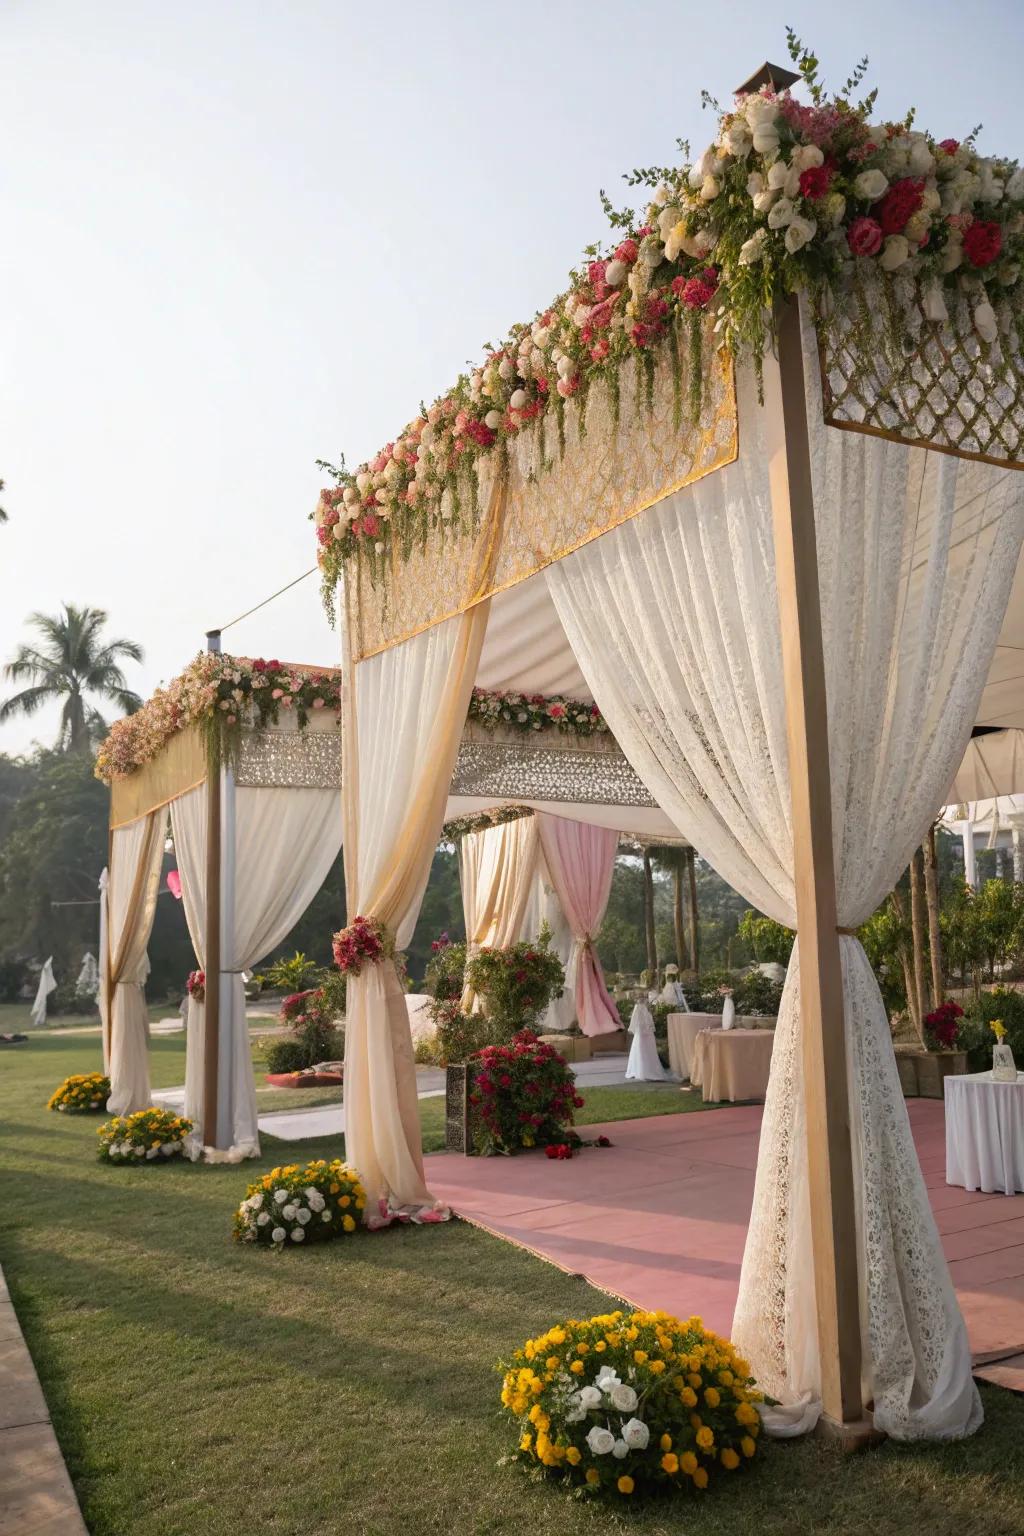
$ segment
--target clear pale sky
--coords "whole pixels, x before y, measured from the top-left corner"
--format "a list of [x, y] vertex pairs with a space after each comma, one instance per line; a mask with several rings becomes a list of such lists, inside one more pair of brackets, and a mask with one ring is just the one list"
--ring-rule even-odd
[[[606, 232], [597, 189], [628, 203], [620, 173], [635, 165], [671, 162], [677, 135], [702, 149], [714, 124], [699, 105], [702, 86], [722, 99], [767, 57], [784, 64], [787, 20], [817, 49], [827, 82], [839, 84], [866, 51], [883, 116], [917, 105], [921, 127], [958, 138], [982, 120], [981, 148], [1024, 158], [1020, 104], [1024, 22], [1022, 0], [861, 0], [861, 4], [637, 2], [521, 0], [515, 5], [299, 0], [271, 5], [200, 0], [0, 0], [0, 110], [5, 148], [0, 173], [0, 466], [10, 523], [0, 530], [0, 659], [9, 659], [30, 611], [70, 601], [106, 607], [113, 631], [144, 643], [146, 662], [128, 673], [141, 694], [176, 673], [204, 643], [204, 636], [315, 563], [309, 514], [322, 480], [313, 460], [344, 450], [352, 464], [373, 452], [514, 321], [529, 317], [558, 291], [583, 246]], [[337, 653], [312, 577], [262, 613], [227, 631], [225, 649], [331, 664]], [[0, 750], [19, 751], [54, 734], [54, 720], [43, 717], [0, 730]]]

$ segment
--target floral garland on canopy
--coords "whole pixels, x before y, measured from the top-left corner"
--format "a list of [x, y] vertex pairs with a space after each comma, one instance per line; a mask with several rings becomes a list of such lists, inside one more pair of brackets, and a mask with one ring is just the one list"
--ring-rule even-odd
[[402, 553], [462, 519], [466, 498], [475, 498], [477, 460], [502, 451], [511, 438], [554, 414], [562, 442], [566, 403], [574, 400], [582, 415], [590, 385], [603, 380], [617, 403], [619, 370], [635, 364], [653, 381], [656, 355], [668, 349], [679, 388], [681, 343], [690, 347], [691, 414], [699, 412], [704, 319], [710, 314], [719, 343], [758, 364], [769, 342], [774, 299], [803, 290], [810, 295], [821, 319], [864, 311], [863, 282], [881, 283], [890, 344], [895, 352], [913, 335], [918, 299], [928, 323], [944, 324], [950, 305], [969, 306], [979, 340], [998, 363], [1000, 335], [1012, 341], [1024, 304], [1024, 172], [1014, 160], [979, 155], [973, 139], [936, 138], [915, 129], [912, 109], [900, 122], [871, 122], [877, 92], [852, 100], [866, 73], [866, 58], [836, 95], [826, 96], [813, 55], [788, 31], [789, 50], [811, 97], [809, 105], [769, 86], [739, 97], [727, 111], [705, 96], [719, 114], [717, 138], [695, 162], [633, 171], [625, 180], [650, 192], [645, 212], [616, 211], [602, 198], [615, 235], [606, 250], [591, 246], [566, 291], [529, 323], [514, 326], [506, 340], [356, 471], [317, 461], [333, 478], [314, 511], [325, 600], [329, 606], [346, 557], [368, 551], [371, 577], [392, 542]]
[[[138, 712], [114, 723], [97, 756], [95, 775], [107, 784], [136, 772], [155, 758], [176, 733], [195, 723], [218, 729], [224, 737], [236, 736], [245, 724], [263, 729], [292, 711], [301, 730], [315, 713], [341, 714], [341, 671], [314, 671], [262, 659], [250, 660], [202, 652], [166, 689], [158, 689]], [[595, 704], [558, 695], [550, 697], [473, 689], [467, 717], [489, 730], [505, 727], [526, 732], [553, 731], [582, 738], [607, 733], [608, 727]]]
[[138, 712], [115, 722], [97, 755], [95, 773], [105, 784], [132, 774], [157, 757], [173, 736], [194, 723], [218, 731], [223, 739], [249, 725], [264, 729], [291, 712], [302, 730], [313, 715], [323, 711], [341, 713], [341, 671], [290, 666], [275, 659], [247, 659], [212, 653], [202, 653], [165, 688], [158, 688]]

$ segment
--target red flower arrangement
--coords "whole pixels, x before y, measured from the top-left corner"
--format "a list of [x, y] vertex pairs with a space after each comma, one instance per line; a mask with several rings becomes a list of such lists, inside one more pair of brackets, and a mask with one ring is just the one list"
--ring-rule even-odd
[[366, 964], [378, 964], [393, 955], [394, 948], [386, 929], [378, 920], [357, 915], [349, 926], [333, 935], [332, 946], [334, 962], [343, 974], [358, 976]]
[[955, 1002], [947, 1001], [927, 1015], [924, 1020], [925, 1028], [939, 1050], [952, 1050], [956, 1048], [959, 1032], [959, 1021], [963, 1016], [963, 1009]]
[[1002, 248], [1002, 230], [1000, 224], [995, 221], [975, 219], [965, 231], [963, 237], [963, 247], [965, 256], [974, 267], [981, 268], [991, 265], [998, 257]]
[[198, 1003], [203, 1003], [205, 999], [205, 972], [201, 970], [196, 970], [188, 974], [186, 984], [187, 994]]
[[471, 1083], [469, 1101], [478, 1129], [475, 1138], [480, 1152], [511, 1154], [523, 1148], [566, 1145], [566, 1129], [573, 1124], [575, 1111], [585, 1102], [576, 1092], [575, 1079], [564, 1057], [530, 1030], [519, 1031], [507, 1046], [487, 1046], [470, 1059]]

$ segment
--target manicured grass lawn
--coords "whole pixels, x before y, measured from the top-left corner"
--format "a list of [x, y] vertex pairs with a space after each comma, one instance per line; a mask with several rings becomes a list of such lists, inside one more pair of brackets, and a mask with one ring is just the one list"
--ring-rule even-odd
[[[929, 1536], [1018, 1536], [1024, 1528], [1024, 1403], [1005, 1392], [984, 1388], [987, 1426], [972, 1442], [943, 1448], [884, 1447], [846, 1460], [820, 1441], [767, 1446], [764, 1457], [709, 1496], [619, 1508], [580, 1504], [498, 1462], [512, 1442], [498, 1411], [494, 1360], [564, 1315], [585, 1316], [610, 1305], [602, 1294], [521, 1251], [462, 1224], [368, 1235], [280, 1255], [237, 1247], [229, 1238], [231, 1213], [251, 1174], [287, 1156], [280, 1142], [257, 1164], [217, 1168], [168, 1165], [110, 1169], [93, 1158], [97, 1118], [47, 1114], [44, 1101], [61, 1076], [96, 1065], [91, 1039], [53, 1035], [0, 1053], [0, 1257], [93, 1536], [498, 1536], [607, 1536], [636, 1530], [647, 1536], [844, 1536], [927, 1532]], [[181, 1081], [180, 1041], [153, 1039], [154, 1081]], [[335, 1153], [337, 1143], [303, 1143], [302, 1156]]]

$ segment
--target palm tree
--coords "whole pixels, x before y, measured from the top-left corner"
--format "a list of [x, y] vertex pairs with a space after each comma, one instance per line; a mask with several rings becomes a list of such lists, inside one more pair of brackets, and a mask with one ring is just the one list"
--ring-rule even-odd
[[0, 724], [18, 715], [32, 716], [46, 704], [62, 701], [57, 749], [85, 753], [106, 730], [106, 723], [88, 696], [93, 695], [115, 703], [124, 714], [141, 708], [141, 699], [129, 689], [119, 663], [123, 658], [141, 662], [144, 650], [135, 642], [123, 639], [105, 641], [101, 633], [109, 617], [104, 610], [67, 604], [56, 617], [36, 612], [27, 621], [43, 636], [39, 646], [21, 645], [12, 661], [4, 669], [4, 676], [15, 682], [27, 681], [29, 685], [0, 704]]
[[682, 846], [666, 845], [654, 849], [654, 861], [659, 870], [671, 876], [673, 881], [673, 919], [676, 955], [676, 963], [681, 971], [689, 970], [689, 962], [684, 924], [684, 904], [683, 879], [688, 870], [688, 849]]

